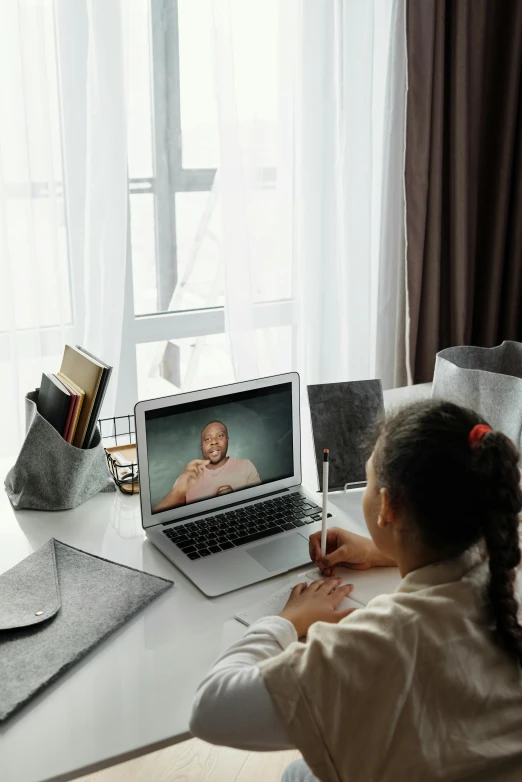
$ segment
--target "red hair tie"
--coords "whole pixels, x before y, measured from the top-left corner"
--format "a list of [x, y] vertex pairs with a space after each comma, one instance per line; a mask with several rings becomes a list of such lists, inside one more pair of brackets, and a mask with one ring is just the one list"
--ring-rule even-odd
[[469, 434], [468, 439], [469, 445], [472, 450], [476, 450], [479, 446], [481, 442], [483, 437], [488, 433], [492, 431], [491, 427], [487, 425], [479, 424], [473, 427]]

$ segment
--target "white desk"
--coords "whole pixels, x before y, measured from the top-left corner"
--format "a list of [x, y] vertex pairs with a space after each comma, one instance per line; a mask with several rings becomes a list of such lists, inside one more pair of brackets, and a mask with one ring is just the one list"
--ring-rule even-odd
[[[1, 465], [2, 489], [0, 493], [0, 573], [12, 567], [52, 537], [98, 555], [174, 580], [175, 586], [149, 606], [38, 697], [0, 727], [0, 778], [2, 782], [44, 782], [70, 779], [188, 738], [188, 720], [194, 691], [214, 660], [226, 648], [246, 630], [233, 617], [234, 613], [271, 594], [294, 575], [281, 576], [222, 597], [207, 599], [145, 539], [141, 526], [138, 498], [115, 493], [97, 496], [73, 511], [51, 513], [13, 510], [3, 489], [3, 477], [8, 465]], [[361, 491], [331, 497], [334, 504], [347, 510], [335, 522], [362, 533], [366, 531], [359, 505]], [[387, 405], [417, 396], [425, 396], [430, 392], [426, 386], [393, 392], [386, 395]], [[309, 486], [314, 486], [309, 430], [305, 427], [303, 447], [305, 475]]]

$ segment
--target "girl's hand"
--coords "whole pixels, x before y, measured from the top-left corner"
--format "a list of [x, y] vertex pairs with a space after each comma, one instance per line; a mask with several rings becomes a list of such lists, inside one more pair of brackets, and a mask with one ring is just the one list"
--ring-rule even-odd
[[321, 539], [321, 531], [310, 536], [309, 543], [310, 556], [325, 576], [332, 576], [334, 566], [340, 565], [356, 570], [364, 570], [377, 566], [395, 566], [395, 562], [381, 554], [371, 539], [367, 538], [337, 527], [333, 527], [327, 530], [327, 537], [326, 554], [321, 555], [320, 543]]
[[336, 623], [357, 609], [353, 608], [342, 611], [336, 611], [337, 607], [342, 601], [354, 588], [352, 584], [341, 586], [342, 579], [336, 578], [334, 579], [321, 579], [309, 585], [305, 583], [298, 584], [292, 591], [289, 599], [280, 616], [289, 620], [294, 625], [299, 638], [306, 636], [311, 625], [318, 621]]

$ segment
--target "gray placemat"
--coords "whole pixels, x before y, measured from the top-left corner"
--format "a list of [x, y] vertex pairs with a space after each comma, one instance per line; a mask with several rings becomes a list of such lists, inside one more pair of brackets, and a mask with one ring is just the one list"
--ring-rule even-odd
[[0, 723], [50, 684], [153, 600], [172, 586], [172, 582], [84, 552], [52, 538], [39, 549], [10, 570], [0, 576]]

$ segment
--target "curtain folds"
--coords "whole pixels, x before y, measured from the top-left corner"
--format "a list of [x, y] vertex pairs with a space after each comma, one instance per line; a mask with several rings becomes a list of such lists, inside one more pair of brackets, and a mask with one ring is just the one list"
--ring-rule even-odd
[[23, 395], [38, 385], [42, 371], [58, 372], [64, 343], [80, 343], [115, 367], [104, 408], [108, 413], [114, 409], [122, 331], [123, 299], [127, 245], [128, 196], [124, 64], [125, 20], [119, 0], [43, 0], [37, 3], [23, 1], [1, 3], [0, 12], [0, 367], [3, 379], [0, 389], [0, 453], [13, 454], [24, 436]]
[[[215, 161], [217, 172], [207, 211], [220, 216], [221, 230], [210, 230], [217, 288], [225, 271], [225, 321], [235, 379], [299, 370], [303, 384], [382, 377], [385, 388], [403, 383], [405, 377], [403, 157], [406, 77], [403, 0], [208, 0], [205, 22], [212, 21], [213, 83], [202, 100], [216, 99], [219, 142]], [[132, 329], [134, 316], [130, 274], [128, 143], [132, 52], [130, 30], [149, 14], [131, 16], [137, 5], [117, 0], [19, 0], [0, 4], [0, 373], [0, 457], [15, 452], [24, 434], [23, 395], [38, 384], [43, 371], [57, 372], [64, 343], [81, 344], [115, 367], [103, 412], [110, 415], [131, 370], [136, 373], [136, 343], [124, 338], [124, 323]], [[161, 105], [182, 112], [190, 73], [169, 89], [168, 102], [162, 91], [168, 61], [157, 63], [166, 39], [156, 35], [154, 46], [141, 52], [147, 74], [149, 50], [155, 59], [154, 103], [139, 103], [166, 132], [160, 135], [167, 145], [182, 143], [169, 135], [170, 116], [161, 116]], [[135, 241], [140, 244], [139, 214], [148, 235], [133, 257], [134, 280], [149, 280], [154, 262], [168, 268], [168, 252], [152, 261], [156, 215], [137, 211]], [[176, 216], [188, 214], [188, 187]], [[215, 337], [219, 318], [208, 317], [210, 337]], [[197, 178], [189, 165], [174, 176], [191, 175], [197, 192]], [[168, 220], [168, 199], [160, 204], [162, 220]], [[213, 120], [206, 120], [205, 132], [214, 134]], [[166, 10], [182, 12], [183, 0]], [[158, 210], [159, 191], [146, 198], [152, 200]], [[205, 290], [209, 280], [195, 280]]]
[[[221, 157], [219, 179], [226, 278], [227, 326], [237, 379], [252, 378], [261, 366], [255, 340], [256, 320], [255, 280], [260, 261], [254, 250], [263, 231], [271, 233], [270, 254], [279, 259], [282, 276], [291, 259], [294, 308], [292, 359], [282, 368], [275, 348], [270, 371], [298, 369], [305, 384], [382, 376], [386, 388], [405, 381], [403, 178], [406, 71], [403, 0], [332, 1], [327, 3], [292, 0], [277, 5], [278, 40], [277, 79], [279, 98], [275, 120], [276, 134], [269, 144], [259, 144], [257, 135], [239, 133], [249, 97], [236, 87], [250, 70], [255, 74], [256, 41], [263, 33], [254, 15], [250, 30], [252, 50], [234, 35], [240, 5], [232, 0], [213, 0], [215, 77], [219, 122]], [[275, 224], [263, 226], [264, 213], [251, 208], [265, 182], [267, 151], [276, 175], [272, 196], [277, 217]], [[264, 4], [247, 2], [251, 13]]]
[[382, 378], [384, 388], [402, 387], [408, 384], [407, 359], [407, 331], [408, 323], [406, 290], [404, 166], [405, 161], [406, 97], [406, 14], [404, 2], [397, 2], [392, 5], [389, 52], [386, 79], [384, 113], [384, 129], [381, 221], [379, 241], [379, 272], [376, 353], [376, 375]]
[[522, 340], [522, 59], [522, 4], [516, 0], [460, 0], [456, 3], [445, 0], [407, 0], [408, 89], [405, 179], [407, 211], [407, 264], [410, 328], [408, 345], [412, 382], [432, 380], [435, 356], [439, 350], [452, 345], [471, 344], [488, 347], [507, 339]]

